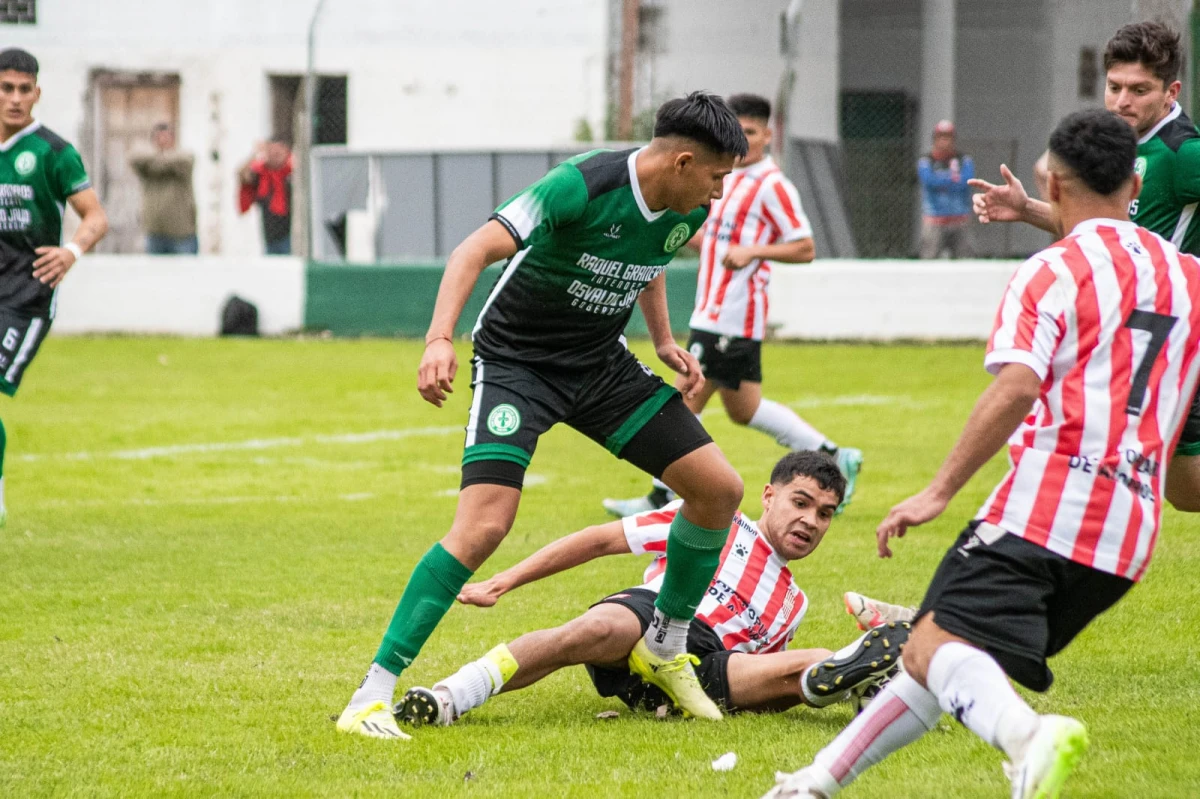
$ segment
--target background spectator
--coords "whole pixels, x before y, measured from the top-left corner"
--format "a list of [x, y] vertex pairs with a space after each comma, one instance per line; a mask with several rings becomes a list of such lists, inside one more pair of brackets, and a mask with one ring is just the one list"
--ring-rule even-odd
[[941, 120], [934, 128], [932, 150], [918, 160], [918, 176], [921, 184], [923, 221], [920, 245], [920, 258], [933, 259], [946, 252], [953, 258], [973, 257], [974, 249], [970, 228], [972, 212], [970, 190], [967, 183], [974, 175], [974, 165], [970, 156], [959, 153], [955, 146], [955, 126], [948, 120]]
[[292, 156], [288, 142], [279, 137], [273, 137], [270, 141], [256, 146], [256, 155], [239, 170], [241, 185], [239, 197], [240, 211], [244, 213], [257, 203], [261, 212], [266, 255], [287, 255], [291, 254], [292, 170]]
[[142, 217], [146, 240], [146, 252], [152, 254], [195, 254], [199, 251], [196, 230], [196, 212], [192, 178], [194, 161], [193, 154], [176, 149], [175, 133], [167, 123], [161, 123], [154, 126], [151, 133], [153, 151], [136, 153], [130, 157], [130, 166], [140, 180], [142, 188]]

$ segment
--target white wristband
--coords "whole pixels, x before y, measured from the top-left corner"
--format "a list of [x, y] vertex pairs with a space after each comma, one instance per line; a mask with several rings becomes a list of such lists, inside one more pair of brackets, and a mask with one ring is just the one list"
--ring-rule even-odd
[[68, 242], [63, 248], [71, 252], [74, 256], [77, 262], [82, 256], [83, 252], [79, 245], [74, 242]]

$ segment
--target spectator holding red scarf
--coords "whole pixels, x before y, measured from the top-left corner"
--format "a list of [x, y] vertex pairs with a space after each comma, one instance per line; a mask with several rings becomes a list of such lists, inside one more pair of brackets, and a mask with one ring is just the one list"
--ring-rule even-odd
[[266, 255], [287, 255], [291, 254], [292, 174], [292, 153], [286, 140], [277, 136], [257, 147], [255, 156], [239, 169], [240, 186], [239, 197], [239, 210], [244, 213], [257, 203], [261, 212]]

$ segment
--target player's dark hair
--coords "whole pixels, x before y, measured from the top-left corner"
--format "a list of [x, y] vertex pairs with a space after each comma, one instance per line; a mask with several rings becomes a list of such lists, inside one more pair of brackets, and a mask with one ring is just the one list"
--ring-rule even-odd
[[36, 78], [39, 71], [39, 63], [33, 55], [20, 48], [7, 48], [0, 52], [0, 71], [6, 71], [11, 70], [32, 75]]
[[845, 498], [846, 480], [833, 457], [824, 452], [807, 450], [789, 452], [778, 461], [771, 472], [770, 481], [771, 485], [786, 485], [799, 476], [810, 477], [824, 490], [832, 491], [837, 495], [840, 503]]
[[1051, 135], [1048, 146], [1051, 155], [1061, 161], [1092, 190], [1107, 197], [1118, 189], [1132, 176], [1137, 147], [1137, 137], [1132, 127], [1116, 114], [1103, 109], [1092, 109], [1073, 113], [1062, 119]]
[[1168, 85], [1178, 78], [1182, 61], [1180, 34], [1160, 22], [1146, 21], [1126, 25], [1119, 29], [1106, 45], [1103, 62], [1106, 71], [1117, 63], [1139, 63]]
[[721, 97], [700, 90], [683, 97], [666, 101], [657, 111], [655, 120], [654, 137], [680, 136], [698, 142], [718, 154], [730, 154], [740, 157], [745, 156], [748, 150], [748, 143], [735, 114]]
[[728, 105], [738, 118], [746, 117], [766, 121], [770, 119], [771, 111], [770, 102], [762, 96], [745, 93], [730, 96], [727, 100]]

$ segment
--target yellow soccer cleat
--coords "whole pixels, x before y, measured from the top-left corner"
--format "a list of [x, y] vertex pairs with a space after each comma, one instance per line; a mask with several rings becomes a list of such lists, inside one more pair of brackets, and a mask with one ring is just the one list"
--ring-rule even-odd
[[338, 731], [347, 734], [387, 740], [411, 740], [411, 737], [400, 730], [390, 709], [386, 702], [377, 701], [363, 708], [355, 709], [347, 706], [336, 723]]
[[629, 654], [628, 663], [630, 670], [645, 682], [656, 686], [662, 690], [686, 716], [718, 721], [723, 718], [721, 711], [703, 690], [692, 666], [701, 663], [695, 655], [681, 654], [670, 660], [663, 659], [654, 654], [642, 638]]

